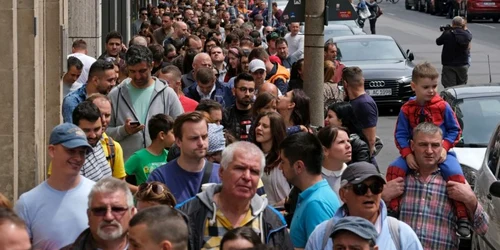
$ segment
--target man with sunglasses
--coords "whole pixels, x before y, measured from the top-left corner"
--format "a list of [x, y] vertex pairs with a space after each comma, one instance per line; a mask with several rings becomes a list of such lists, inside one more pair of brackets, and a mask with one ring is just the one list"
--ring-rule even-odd
[[[468, 183], [462, 183], [451, 181], [446, 182], [441, 172], [439, 161], [443, 147], [443, 133], [440, 127], [430, 122], [424, 122], [416, 126], [413, 131], [413, 135], [410, 145], [418, 167], [417, 170], [409, 172], [404, 179], [400, 177], [387, 183], [387, 188], [383, 193], [383, 201], [390, 202], [394, 197], [402, 196], [399, 209], [399, 219], [409, 224], [415, 231], [425, 249], [459, 249], [458, 220], [454, 210], [453, 199], [464, 203], [472, 229], [478, 236], [484, 235], [488, 229], [488, 217]], [[391, 165], [406, 161], [403, 157], [399, 157]]]
[[356, 162], [348, 166], [341, 175], [341, 186], [339, 191], [340, 199], [345, 203], [336, 213], [333, 218], [318, 225], [311, 235], [306, 246], [306, 250], [332, 249], [333, 243], [330, 237], [333, 226], [341, 219], [347, 216], [354, 216], [361, 217], [368, 220], [373, 223], [377, 231], [378, 235], [376, 242], [380, 249], [389, 250], [403, 249], [408, 250], [420, 250], [422, 247], [414, 231], [405, 223], [391, 217], [387, 217], [387, 211], [385, 203], [381, 199], [383, 189], [386, 182], [373, 164], [365, 162]]
[[134, 206], [133, 195], [129, 189], [127, 183], [111, 177], [99, 180], [90, 191], [87, 214], [89, 222], [89, 227], [80, 234], [74, 243], [62, 248], [62, 250], [83, 249], [106, 249], [123, 250], [127, 249], [129, 244], [128, 239], [128, 231], [130, 219], [138, 212]]
[[142, 24], [144, 21], [148, 21], [148, 12], [147, 8], [143, 7], [139, 9], [139, 16], [136, 21], [132, 24], [132, 34], [130, 35], [134, 36], [138, 34], [139, 34], [140, 28]]
[[234, 88], [231, 89], [236, 101], [234, 105], [228, 109], [224, 110], [226, 111], [223, 117], [222, 123], [227, 130], [238, 140], [249, 141], [250, 139], [249, 135], [252, 122], [252, 105], [256, 88], [252, 75], [245, 73], [241, 73], [236, 78]]

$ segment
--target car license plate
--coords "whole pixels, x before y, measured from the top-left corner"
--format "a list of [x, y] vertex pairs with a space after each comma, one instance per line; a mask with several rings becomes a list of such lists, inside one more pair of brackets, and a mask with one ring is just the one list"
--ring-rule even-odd
[[484, 2], [483, 5], [486, 6], [495, 6], [495, 2]]
[[388, 96], [392, 95], [392, 89], [388, 88], [383, 88], [385, 89], [366, 89], [366, 92], [371, 96]]

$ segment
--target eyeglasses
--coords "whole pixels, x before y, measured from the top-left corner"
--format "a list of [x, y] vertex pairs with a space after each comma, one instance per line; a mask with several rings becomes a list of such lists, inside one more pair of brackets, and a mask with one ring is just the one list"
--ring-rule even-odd
[[[93, 215], [102, 217], [106, 215], [108, 211], [108, 207], [94, 207], [96, 208], [91, 208], [90, 211], [91, 211]], [[110, 207], [111, 212], [113, 216], [120, 216], [124, 214], [125, 212], [129, 210], [129, 208], [127, 207]]]
[[163, 186], [157, 184], [147, 183], [143, 183], [139, 185], [138, 193], [139, 192], [144, 192], [150, 190], [157, 194], [162, 194], [164, 190]]
[[253, 88], [239, 87], [238, 90], [245, 93], [248, 91], [250, 93], [254, 93], [255, 89]]
[[383, 183], [379, 182], [381, 181], [376, 181], [369, 185], [368, 185], [364, 183], [354, 184], [352, 185], [352, 189], [355, 194], [359, 196], [361, 196], [365, 195], [368, 191], [369, 188], [371, 192], [371, 193], [375, 195], [376, 195], [380, 194], [383, 190]]

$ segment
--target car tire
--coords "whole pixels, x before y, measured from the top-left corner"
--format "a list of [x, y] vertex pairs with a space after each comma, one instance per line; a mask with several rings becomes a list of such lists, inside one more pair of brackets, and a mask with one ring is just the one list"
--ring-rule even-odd
[[497, 23], [500, 19], [499, 17], [495, 17], [491, 19], [494, 21], [492, 22]]
[[409, 5], [408, 0], [405, 0], [405, 9], [407, 10], [411, 10], [412, 7]]
[[473, 21], [473, 17], [470, 15], [468, 15], [468, 11], [466, 9], [465, 15], [467, 22], [468, 23], [472, 23]]

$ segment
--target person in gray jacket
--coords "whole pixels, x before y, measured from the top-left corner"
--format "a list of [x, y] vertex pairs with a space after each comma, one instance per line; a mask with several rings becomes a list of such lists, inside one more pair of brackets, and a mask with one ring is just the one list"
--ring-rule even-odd
[[125, 161], [136, 151], [146, 147], [151, 144], [149, 133], [147, 127], [147, 122], [155, 114], [162, 113], [170, 116], [174, 118], [183, 113], [183, 109], [178, 97], [172, 88], [157, 78], [151, 76], [153, 65], [152, 53], [146, 46], [134, 45], [129, 48], [126, 54], [126, 61], [129, 77], [118, 86], [111, 91], [108, 96], [112, 104], [111, 120], [107, 129], [107, 134], [121, 144], [123, 149], [123, 156]]

